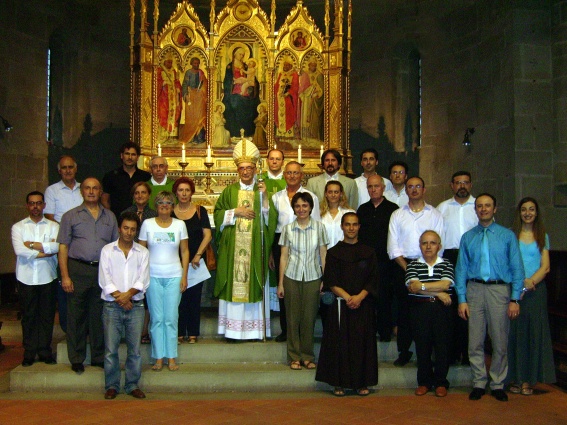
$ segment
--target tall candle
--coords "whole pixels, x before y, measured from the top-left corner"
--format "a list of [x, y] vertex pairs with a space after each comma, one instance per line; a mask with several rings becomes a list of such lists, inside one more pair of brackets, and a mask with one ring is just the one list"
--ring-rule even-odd
[[274, 144], [274, 145], [273, 149], [277, 149], [277, 144]]
[[320, 150], [320, 156], [321, 158], [324, 152], [324, 145], [321, 145]]
[[297, 153], [298, 157], [298, 163], [302, 164], [302, 153], [301, 144], [300, 146], [299, 144]]
[[161, 144], [158, 144], [158, 156], [161, 156], [162, 153], [161, 148]]
[[182, 162], [186, 162], [186, 155], [185, 144], [183, 144], [182, 147]]
[[206, 162], [212, 162], [212, 151], [210, 145], [210, 143], [207, 147], [207, 153]]

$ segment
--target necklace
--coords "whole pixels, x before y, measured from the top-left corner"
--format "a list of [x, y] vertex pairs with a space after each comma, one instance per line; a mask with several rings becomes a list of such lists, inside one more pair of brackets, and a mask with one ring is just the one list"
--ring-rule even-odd
[[178, 211], [182, 213], [186, 212], [190, 209], [191, 205], [191, 204], [190, 202], [187, 208], [188, 209], [182, 210], [179, 204], [177, 205]]

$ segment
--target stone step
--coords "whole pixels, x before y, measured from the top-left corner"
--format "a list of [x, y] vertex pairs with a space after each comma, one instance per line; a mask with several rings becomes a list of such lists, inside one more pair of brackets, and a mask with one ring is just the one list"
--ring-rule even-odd
[[[161, 372], [152, 371], [149, 365], [144, 366], [139, 388], [149, 393], [165, 393], [176, 392], [199, 393], [228, 392], [280, 392], [330, 390], [329, 385], [315, 382], [315, 371], [308, 370], [292, 371], [286, 364], [270, 363], [220, 363], [216, 364], [206, 363], [181, 364], [179, 371], [171, 372], [165, 367]], [[37, 363], [30, 367], [19, 366], [10, 373], [10, 391], [15, 392], [77, 392], [81, 393], [104, 392], [104, 372], [101, 368], [87, 366], [84, 374], [78, 375], [71, 371], [68, 365], [46, 365], [42, 363]], [[402, 368], [396, 368], [390, 363], [381, 362], [378, 367], [379, 382], [375, 389], [394, 388], [416, 388], [416, 369], [413, 362]], [[453, 387], [471, 386], [470, 367], [455, 366], [450, 368], [448, 379]], [[124, 381], [124, 372], [122, 372], [122, 384]]]
[[[210, 337], [208, 338], [200, 338], [196, 344], [181, 343], [178, 347], [178, 356], [177, 360], [179, 364], [218, 363], [287, 363], [287, 343], [278, 343], [273, 340], [262, 342], [245, 341], [232, 343], [227, 343], [224, 338]], [[398, 354], [395, 341], [387, 342], [377, 342], [379, 360], [385, 362], [392, 362], [397, 358]], [[70, 364], [67, 352], [67, 344], [65, 340], [57, 344], [57, 364]], [[151, 351], [151, 345], [141, 345], [142, 364], [152, 364]], [[119, 359], [125, 359], [127, 353], [125, 344], [121, 344], [119, 351]], [[317, 338], [314, 345], [315, 355], [318, 359], [320, 348], [320, 338]], [[90, 350], [87, 344], [87, 355], [86, 364], [90, 364]]]

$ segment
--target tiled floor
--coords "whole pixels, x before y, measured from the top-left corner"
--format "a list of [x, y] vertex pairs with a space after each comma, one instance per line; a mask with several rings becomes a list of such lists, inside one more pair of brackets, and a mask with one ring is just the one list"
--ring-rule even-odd
[[[536, 393], [530, 397], [510, 394], [510, 401], [504, 404], [487, 395], [475, 403], [468, 400], [468, 388], [451, 389], [449, 395], [443, 399], [439, 399], [430, 394], [423, 397], [415, 397], [412, 390], [380, 390], [365, 398], [353, 394], [339, 399], [323, 392], [307, 393], [187, 394], [148, 394], [147, 400], [137, 400], [122, 394], [112, 401], [103, 400], [103, 394], [63, 393], [9, 393], [9, 371], [21, 362], [22, 352], [21, 342], [13, 332], [6, 335], [3, 329], [0, 333], [7, 348], [0, 356], [0, 424], [12, 425], [21, 424], [145, 424], [351, 424], [368, 424], [375, 423], [393, 425], [412, 424], [425, 425], [429, 424], [450, 425], [456, 424], [567, 425], [567, 394], [554, 386], [538, 385]], [[12, 322], [8, 328], [15, 329], [17, 324]]]

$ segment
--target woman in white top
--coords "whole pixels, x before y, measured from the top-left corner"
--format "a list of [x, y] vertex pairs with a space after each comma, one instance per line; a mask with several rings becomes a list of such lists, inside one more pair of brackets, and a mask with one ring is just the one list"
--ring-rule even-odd
[[164, 191], [157, 194], [155, 201], [155, 207], [159, 216], [144, 220], [139, 236], [140, 244], [149, 248], [150, 257], [150, 285], [147, 292], [147, 298], [151, 319], [150, 326], [152, 350], [152, 357], [157, 360], [151, 369], [158, 371], [162, 369], [164, 357], [168, 359], [168, 369], [173, 371], [179, 368], [175, 360], [177, 355], [178, 317], [178, 308], [182, 293], [187, 289], [187, 276], [189, 260], [188, 237], [187, 230], [184, 222], [171, 217], [175, 199], [171, 192]]
[[301, 370], [302, 366], [308, 369], [315, 369], [313, 336], [315, 322], [319, 304], [319, 295], [321, 288], [321, 278], [325, 263], [328, 240], [325, 228], [321, 222], [315, 220], [310, 217], [314, 202], [312, 196], [307, 192], [298, 192], [292, 197], [291, 204], [297, 219], [283, 228], [279, 242], [281, 250], [279, 282], [277, 291], [279, 298], [283, 298], [285, 303], [287, 323], [287, 351], [291, 370]]
[[342, 185], [339, 181], [332, 180], [326, 183], [324, 194], [324, 198], [321, 203], [320, 209], [321, 221], [325, 226], [329, 240], [329, 244], [326, 249], [329, 249], [336, 245], [339, 241], [343, 240], [343, 232], [341, 228], [341, 220], [343, 215], [348, 212], [356, 212], [348, 205], [348, 201]]

